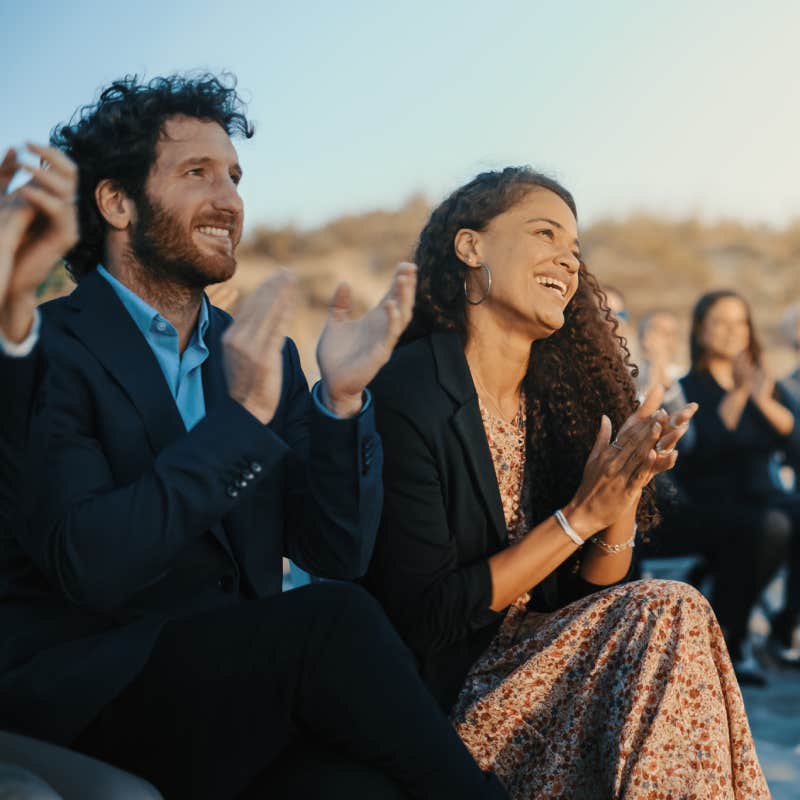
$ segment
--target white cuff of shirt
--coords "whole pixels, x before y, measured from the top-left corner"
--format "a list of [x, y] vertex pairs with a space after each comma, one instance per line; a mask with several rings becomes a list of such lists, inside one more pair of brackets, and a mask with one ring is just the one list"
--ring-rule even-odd
[[16, 343], [8, 341], [0, 331], [0, 350], [5, 356], [15, 358], [23, 358], [28, 356], [33, 350], [38, 341], [41, 324], [41, 318], [38, 309], [35, 309], [34, 316], [34, 320], [30, 332], [22, 342]]

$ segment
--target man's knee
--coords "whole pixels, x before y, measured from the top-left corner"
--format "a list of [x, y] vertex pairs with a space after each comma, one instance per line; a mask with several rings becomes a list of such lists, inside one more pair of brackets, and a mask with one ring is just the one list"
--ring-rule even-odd
[[2, 763], [0, 767], [0, 800], [61, 800], [60, 796], [48, 785], [44, 781], [29, 771], [15, 765]]

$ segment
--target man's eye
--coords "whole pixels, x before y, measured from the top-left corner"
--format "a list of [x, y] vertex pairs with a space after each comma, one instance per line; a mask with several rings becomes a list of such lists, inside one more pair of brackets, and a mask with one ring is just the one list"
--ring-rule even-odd
[[203, 173], [203, 168], [197, 167], [199, 168], [194, 168], [187, 170], [186, 174], [189, 175], [202, 175]]
[[242, 176], [237, 173], [231, 173], [230, 177], [234, 184], [238, 186], [241, 182]]

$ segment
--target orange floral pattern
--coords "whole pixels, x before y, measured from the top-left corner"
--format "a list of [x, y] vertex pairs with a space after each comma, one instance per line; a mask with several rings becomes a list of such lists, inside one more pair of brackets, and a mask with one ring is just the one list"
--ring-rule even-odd
[[[689, 585], [672, 581], [651, 580], [610, 587], [548, 615], [529, 610], [523, 596], [511, 607], [494, 641], [469, 673], [452, 716], [457, 730], [481, 768], [495, 771], [515, 800], [604, 800], [611, 797], [627, 800], [708, 800], [712, 798], [762, 800], [770, 796], [755, 750], [742, 699], [719, 626], [706, 599]], [[498, 454], [503, 453], [506, 462], [518, 448], [518, 430], [482, 411], [512, 539], [525, 530], [519, 503], [508, 503], [507, 494], [514, 480], [518, 499], [523, 493], [524, 454], [511, 469], [498, 470]]]

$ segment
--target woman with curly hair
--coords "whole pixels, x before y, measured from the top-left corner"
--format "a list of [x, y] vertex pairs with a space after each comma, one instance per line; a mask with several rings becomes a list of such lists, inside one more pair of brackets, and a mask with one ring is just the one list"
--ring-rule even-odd
[[574, 200], [560, 184], [525, 167], [481, 174], [438, 206], [421, 234], [416, 252], [419, 280], [414, 317], [403, 342], [373, 384], [378, 426], [385, 445], [385, 506], [368, 582], [417, 656], [424, 676], [481, 767], [495, 771], [515, 798], [601, 798], [688, 797], [765, 798], [769, 796], [755, 753], [742, 701], [718, 625], [706, 600], [687, 584], [663, 581], [625, 583], [638, 530], [647, 531], [658, 519], [650, 479], [675, 465], [677, 445], [696, 406], [687, 406], [671, 419], [659, 408], [660, 390], [652, 391], [638, 410], [627, 357], [599, 286], [580, 258]]

